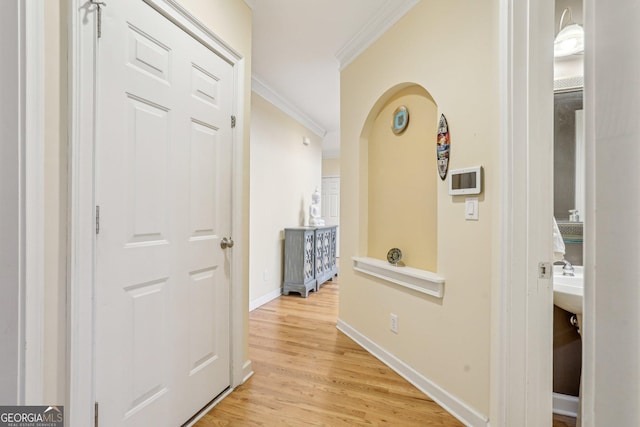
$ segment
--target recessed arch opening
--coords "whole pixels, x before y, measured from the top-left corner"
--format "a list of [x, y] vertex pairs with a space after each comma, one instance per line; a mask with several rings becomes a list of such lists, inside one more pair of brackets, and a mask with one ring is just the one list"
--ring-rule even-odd
[[[396, 247], [402, 250], [404, 263], [412, 267], [437, 272], [437, 185], [439, 181], [436, 164], [437, 104], [426, 88], [414, 83], [402, 83], [392, 87], [380, 96], [371, 109], [364, 124], [360, 138], [360, 159], [361, 183], [360, 212], [366, 213], [360, 221], [359, 236], [359, 252], [373, 258], [385, 259], [389, 249]], [[394, 113], [399, 106], [405, 106], [408, 111], [408, 125], [400, 135], [393, 133]]]

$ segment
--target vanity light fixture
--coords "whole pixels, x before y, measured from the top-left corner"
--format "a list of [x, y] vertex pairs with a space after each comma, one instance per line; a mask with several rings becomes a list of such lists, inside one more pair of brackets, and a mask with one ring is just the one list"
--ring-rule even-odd
[[[571, 8], [565, 8], [560, 18], [559, 29], [554, 41], [554, 57], [563, 57], [584, 52], [584, 29], [579, 25], [572, 21], [571, 12]], [[566, 26], [564, 20], [567, 13], [568, 13], [568, 18]]]

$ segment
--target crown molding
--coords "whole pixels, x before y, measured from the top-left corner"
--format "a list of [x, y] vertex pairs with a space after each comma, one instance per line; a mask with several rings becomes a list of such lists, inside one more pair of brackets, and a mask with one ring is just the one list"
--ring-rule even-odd
[[254, 10], [255, 6], [255, 0], [244, 0], [244, 3], [252, 10]]
[[305, 113], [303, 112], [286, 99], [276, 92], [257, 76], [253, 73], [252, 78], [252, 91], [259, 95], [281, 110], [320, 137], [324, 138], [327, 132], [326, 129], [318, 124]]
[[354, 37], [345, 44], [342, 48], [337, 51], [335, 55], [339, 62], [341, 71], [361, 54], [365, 50], [421, 0], [392, 0], [385, 3], [374, 17], [358, 31]]

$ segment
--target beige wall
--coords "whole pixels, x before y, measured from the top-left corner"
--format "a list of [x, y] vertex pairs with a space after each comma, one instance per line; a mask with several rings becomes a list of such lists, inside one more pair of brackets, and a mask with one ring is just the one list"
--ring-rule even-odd
[[[430, 140], [425, 140], [425, 135], [435, 135], [437, 131], [437, 106], [425, 91], [418, 86], [410, 86], [392, 97], [382, 108], [374, 120], [368, 140], [368, 170], [375, 173], [368, 173], [368, 209], [367, 256], [385, 260], [389, 248], [398, 247], [404, 252], [402, 262], [413, 267], [433, 271], [437, 268], [437, 169], [434, 159], [434, 147]], [[402, 134], [395, 136], [390, 125], [395, 109], [403, 105], [409, 110], [409, 124]], [[403, 205], [412, 207], [404, 210]]]
[[340, 176], [340, 158], [322, 158], [322, 177], [329, 176]]
[[[321, 167], [322, 163], [321, 138], [316, 135], [254, 92], [252, 102], [251, 147], [250, 276], [250, 301], [254, 302], [281, 289], [283, 277], [283, 231], [285, 227], [294, 227], [308, 224], [311, 196], [314, 190], [321, 187]], [[311, 139], [310, 145], [303, 145], [302, 140], [305, 135]]]
[[[393, 94], [411, 83], [424, 87], [435, 101], [439, 112], [446, 115], [451, 130], [452, 146], [450, 169], [482, 165], [485, 171], [484, 190], [480, 196], [479, 221], [464, 221], [464, 197], [449, 197], [447, 183], [433, 176], [437, 189], [437, 273], [446, 279], [444, 299], [438, 299], [418, 294], [354, 272], [348, 262], [341, 266], [340, 319], [391, 353], [454, 396], [485, 415], [489, 414], [491, 311], [492, 267], [495, 262], [492, 243], [497, 235], [498, 171], [499, 115], [498, 100], [498, 0], [475, 2], [453, 1], [421, 2], [341, 73], [341, 192], [341, 259], [366, 255], [368, 222], [368, 175], [378, 173], [368, 169], [368, 137], [375, 115]], [[434, 148], [424, 161], [435, 163], [436, 134], [424, 134], [424, 142]], [[389, 314], [393, 312], [399, 315], [399, 331], [397, 335], [389, 332]], [[396, 209], [413, 209], [408, 203]], [[406, 191], [407, 186], [399, 185], [398, 192]]]
[[[45, 216], [46, 220], [45, 249], [45, 336], [45, 374], [44, 383], [45, 401], [53, 403], [63, 403], [66, 386], [65, 360], [66, 308], [65, 304], [66, 288], [66, 250], [67, 196], [66, 192], [67, 178], [67, 83], [67, 38], [66, 29], [68, 25], [66, 1], [45, 2], [45, 97]], [[244, 79], [245, 90], [243, 94], [244, 111], [238, 113], [244, 136], [243, 143], [244, 156], [243, 163], [244, 185], [242, 197], [244, 209], [242, 213], [244, 236], [243, 245], [248, 252], [249, 226], [249, 145], [251, 58], [251, 11], [243, 0], [180, 0], [181, 4], [237, 52], [242, 56], [244, 63]], [[245, 256], [241, 281], [247, 301], [248, 285], [249, 257]], [[248, 310], [245, 314], [244, 349], [244, 359], [248, 360]]]

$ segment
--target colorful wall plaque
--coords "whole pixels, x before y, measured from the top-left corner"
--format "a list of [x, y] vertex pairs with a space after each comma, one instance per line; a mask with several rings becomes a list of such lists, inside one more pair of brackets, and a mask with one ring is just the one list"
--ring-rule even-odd
[[442, 114], [439, 121], [437, 139], [437, 162], [439, 175], [442, 180], [446, 179], [448, 169], [450, 153], [450, 137], [447, 120], [443, 114]]

